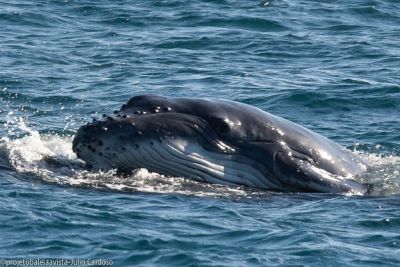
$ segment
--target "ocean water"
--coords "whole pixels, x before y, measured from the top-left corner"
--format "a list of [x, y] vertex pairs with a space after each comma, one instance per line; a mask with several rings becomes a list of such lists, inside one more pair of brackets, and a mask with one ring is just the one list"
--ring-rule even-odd
[[[400, 5], [396, 0], [315, 1], [289, 0], [249, 1], [201, 0], [197, 1], [171, 0], [106, 1], [0, 0], [0, 260], [0, 265], [16, 263], [5, 259], [103, 259], [117, 266], [400, 266]], [[375, 184], [372, 194], [364, 197], [347, 195], [276, 193], [217, 185], [201, 184], [178, 177], [167, 177], [142, 169], [125, 179], [112, 172], [90, 172], [82, 169], [71, 148], [71, 140], [78, 127], [103, 113], [110, 113], [131, 97], [143, 93], [179, 96], [222, 98], [250, 104], [303, 125], [355, 151], [371, 163], [371, 171], [359, 178]]]

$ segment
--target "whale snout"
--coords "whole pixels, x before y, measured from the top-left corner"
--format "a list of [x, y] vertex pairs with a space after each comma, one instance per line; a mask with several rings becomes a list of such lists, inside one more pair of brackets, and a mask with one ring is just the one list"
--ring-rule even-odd
[[[91, 165], [96, 164], [104, 164], [106, 156], [109, 158], [116, 155], [117, 152], [124, 149], [124, 145], [128, 139], [132, 141], [141, 135], [136, 131], [134, 123], [126, 121], [95, 121], [97, 122], [89, 123], [81, 127], [80, 127], [73, 140], [72, 147], [73, 152], [76, 153], [77, 157], [83, 160]], [[105, 164], [107, 167], [114, 164]]]
[[92, 153], [102, 153], [97, 151], [99, 146], [103, 146], [104, 142], [102, 139], [103, 134], [102, 131], [108, 130], [104, 126], [92, 124], [88, 124], [81, 127], [78, 131], [73, 140], [72, 145], [72, 149], [74, 153], [76, 153], [77, 157], [83, 159], [84, 155], [88, 155]]
[[96, 135], [96, 131], [99, 131], [98, 127], [95, 126], [91, 124], [87, 124], [79, 128], [79, 129], [73, 140], [72, 144], [72, 148], [75, 153], [79, 153], [79, 146], [82, 146], [86, 145], [86, 146], [96, 141], [98, 141]]

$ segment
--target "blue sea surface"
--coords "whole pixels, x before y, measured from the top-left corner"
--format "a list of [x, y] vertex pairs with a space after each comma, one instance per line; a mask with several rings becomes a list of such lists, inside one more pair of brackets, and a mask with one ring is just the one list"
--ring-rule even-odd
[[[66, 1], [52, 0], [0, 0], [0, 259], [109, 259], [116, 266], [400, 266], [400, 6], [397, 0], [312, 1], [296, 0], [245, 1], [209, 0]], [[145, 93], [169, 96], [221, 98], [247, 103], [305, 126], [355, 151], [370, 162], [371, 170], [361, 178], [373, 183], [376, 190], [369, 196], [292, 193], [277, 193], [218, 185], [202, 184], [177, 177], [167, 177], [141, 169], [131, 177], [121, 177], [113, 172], [90, 172], [79, 168], [70, 143], [80, 125], [104, 113], [109, 114], [132, 96]]]

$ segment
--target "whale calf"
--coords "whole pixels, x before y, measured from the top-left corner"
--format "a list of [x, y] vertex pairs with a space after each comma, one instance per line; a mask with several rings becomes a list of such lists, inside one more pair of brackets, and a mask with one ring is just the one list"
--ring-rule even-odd
[[73, 140], [73, 150], [78, 157], [94, 168], [105, 170], [115, 168], [126, 174], [141, 167], [168, 176], [183, 177], [203, 182], [258, 188], [275, 191], [298, 192], [344, 193], [363, 194], [367, 193], [367, 186], [356, 181], [354, 177], [368, 168], [365, 162], [358, 156], [342, 146], [302, 126], [252, 106], [234, 101], [191, 98], [172, 98], [155, 95], [139, 95], [132, 98], [111, 116], [103, 115], [103, 119], [94, 121], [80, 127]]

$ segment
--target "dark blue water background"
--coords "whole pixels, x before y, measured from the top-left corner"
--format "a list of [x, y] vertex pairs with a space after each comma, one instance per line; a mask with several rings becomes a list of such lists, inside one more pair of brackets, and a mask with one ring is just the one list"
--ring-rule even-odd
[[[111, 258], [117, 266], [400, 266], [400, 80], [400, 5], [396, 0], [314, 1], [210, 1], [52, 1], [0, 1], [0, 170], [0, 258]], [[371, 162], [372, 170], [362, 178], [376, 183], [374, 195], [366, 197], [334, 195], [271, 193], [231, 187], [199, 184], [179, 178], [168, 178], [141, 170], [133, 177], [123, 179], [112, 173], [90, 173], [68, 166], [60, 168], [43, 160], [48, 156], [73, 163], [75, 157], [71, 150], [71, 137], [81, 124], [102, 113], [110, 113], [133, 95], [142, 93], [230, 99], [250, 104], [301, 124], [361, 154]]]

